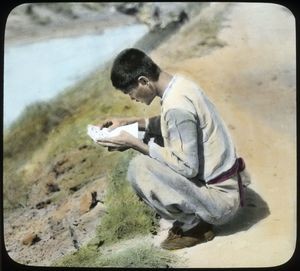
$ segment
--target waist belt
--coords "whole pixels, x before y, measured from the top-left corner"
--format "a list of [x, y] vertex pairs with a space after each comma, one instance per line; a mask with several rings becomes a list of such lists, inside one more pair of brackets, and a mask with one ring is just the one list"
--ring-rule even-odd
[[237, 175], [238, 181], [239, 192], [240, 198], [240, 204], [243, 208], [244, 204], [244, 194], [243, 187], [241, 179], [240, 172], [244, 170], [245, 168], [245, 163], [243, 159], [244, 158], [237, 158], [233, 166], [228, 170], [224, 172], [223, 173], [207, 182], [207, 184], [214, 184], [223, 182], [231, 178], [235, 175]]

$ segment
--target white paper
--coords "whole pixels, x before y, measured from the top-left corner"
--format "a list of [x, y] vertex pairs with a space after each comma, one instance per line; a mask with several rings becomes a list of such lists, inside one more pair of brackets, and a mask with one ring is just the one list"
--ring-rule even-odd
[[110, 131], [108, 130], [110, 129], [106, 128], [100, 129], [98, 126], [90, 125], [87, 126], [87, 133], [96, 143], [97, 141], [98, 140], [102, 140], [108, 138], [115, 137], [119, 135], [121, 131], [125, 131], [137, 138], [139, 137], [138, 127], [138, 123], [137, 122], [135, 123], [123, 126], [118, 127]]

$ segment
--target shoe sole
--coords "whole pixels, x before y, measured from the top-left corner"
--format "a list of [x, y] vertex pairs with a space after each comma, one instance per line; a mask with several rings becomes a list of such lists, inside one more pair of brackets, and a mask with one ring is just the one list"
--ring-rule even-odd
[[206, 241], [210, 241], [214, 239], [215, 235], [213, 231], [209, 230], [211, 231], [209, 231], [205, 233], [204, 234], [204, 238]]
[[161, 243], [160, 247], [167, 250], [176, 250], [185, 248], [192, 247], [196, 245], [210, 241], [214, 239], [215, 235], [213, 231], [209, 230], [208, 232], [204, 233], [203, 238], [202, 240], [199, 240], [199, 242], [189, 245], [183, 246], [177, 246], [173, 244], [168, 245], [168, 244]]

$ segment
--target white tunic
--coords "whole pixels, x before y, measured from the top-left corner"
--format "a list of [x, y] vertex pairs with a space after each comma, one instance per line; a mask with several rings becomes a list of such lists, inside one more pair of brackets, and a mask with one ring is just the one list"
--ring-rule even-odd
[[153, 142], [149, 142], [149, 155], [153, 158], [168, 166], [176, 172], [185, 177], [191, 179], [198, 179], [207, 182], [232, 167], [237, 157], [236, 155], [235, 148], [227, 128], [214, 106], [209, 100], [201, 88], [193, 82], [177, 74], [173, 79], [164, 93], [161, 103], [161, 117], [160, 119], [161, 131], [164, 141], [164, 148]]

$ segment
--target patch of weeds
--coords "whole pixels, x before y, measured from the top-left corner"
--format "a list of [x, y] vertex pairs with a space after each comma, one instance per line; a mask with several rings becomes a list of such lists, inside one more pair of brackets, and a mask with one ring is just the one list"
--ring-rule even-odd
[[143, 242], [143, 243], [137, 241], [139, 240], [134, 240], [135, 244], [117, 251], [102, 255], [97, 262], [98, 266], [109, 267], [128, 267], [151, 268], [164, 268], [169, 267], [173, 262], [170, 252], [168, 252], [156, 247], [150, 243]]
[[18, 207], [25, 205], [27, 200], [27, 192], [28, 194], [27, 188], [24, 183], [21, 176], [10, 167], [12, 163], [11, 159], [4, 159], [3, 164], [4, 169], [5, 169], [3, 173], [3, 207], [5, 211], [6, 212], [11, 211]]
[[111, 174], [108, 191], [104, 200], [106, 207], [106, 214], [101, 218], [101, 222], [97, 229], [95, 238], [75, 252], [64, 257], [53, 263], [54, 266], [85, 267], [142, 267], [165, 268], [174, 262], [170, 253], [154, 246], [145, 236], [150, 235], [150, 232], [158, 227], [158, 223], [154, 211], [137, 198], [126, 178], [127, 170], [129, 162], [136, 153], [133, 151], [128, 151], [123, 153]]
[[166, 268], [171, 266], [175, 261], [170, 252], [161, 249], [148, 242], [137, 238], [132, 240], [131, 244], [123, 244], [124, 247], [120, 249], [114, 246], [106, 247], [106, 251], [101, 251], [96, 245], [90, 243], [81, 248], [77, 251], [69, 255], [64, 256], [52, 264], [53, 266], [76, 267], [129, 267], [152, 268]]
[[19, 119], [16, 120], [11, 126], [7, 132], [4, 137], [4, 157], [11, 157], [23, 159], [23, 160], [29, 158], [34, 151], [38, 148], [45, 142], [50, 131], [56, 127], [65, 117], [71, 115], [70, 111], [59, 104], [54, 104], [43, 102], [37, 102], [27, 107], [26, 107], [24, 112]]
[[[94, 143], [86, 134], [86, 128], [88, 124], [99, 124], [110, 116], [124, 116], [141, 115], [143, 107], [134, 107], [124, 113], [124, 107], [129, 103], [129, 99], [124, 99], [124, 95], [113, 89], [109, 80], [109, 71], [108, 66], [102, 69], [97, 70], [74, 86], [67, 89], [48, 102], [37, 102], [27, 107], [22, 114], [4, 133], [3, 168], [4, 176], [3, 180], [4, 192], [3, 197], [5, 209], [8, 212], [19, 206], [26, 205], [27, 199], [31, 197], [30, 192], [33, 182], [38, 179], [45, 183], [49, 178], [49, 167], [62, 156], [66, 156], [73, 165], [72, 169], [59, 176], [58, 182], [63, 190], [87, 181], [96, 176], [109, 174], [114, 168], [119, 156], [124, 155], [116, 152], [111, 153]], [[84, 151], [77, 149], [84, 145], [89, 147]], [[86, 157], [86, 163], [80, 163], [82, 157]]]
[[96, 246], [87, 245], [82, 247], [77, 251], [76, 251], [57, 260], [52, 263], [52, 266], [76, 267], [92, 267], [97, 260], [101, 255], [98, 251]]
[[127, 170], [130, 159], [133, 157], [134, 152], [129, 151], [123, 155], [111, 176], [109, 186], [105, 200], [107, 214], [102, 219], [97, 231], [99, 238], [107, 244], [113, 243], [123, 239], [128, 239], [138, 234], [148, 234], [154, 231], [158, 224], [154, 211], [144, 203], [139, 200], [126, 178]]

